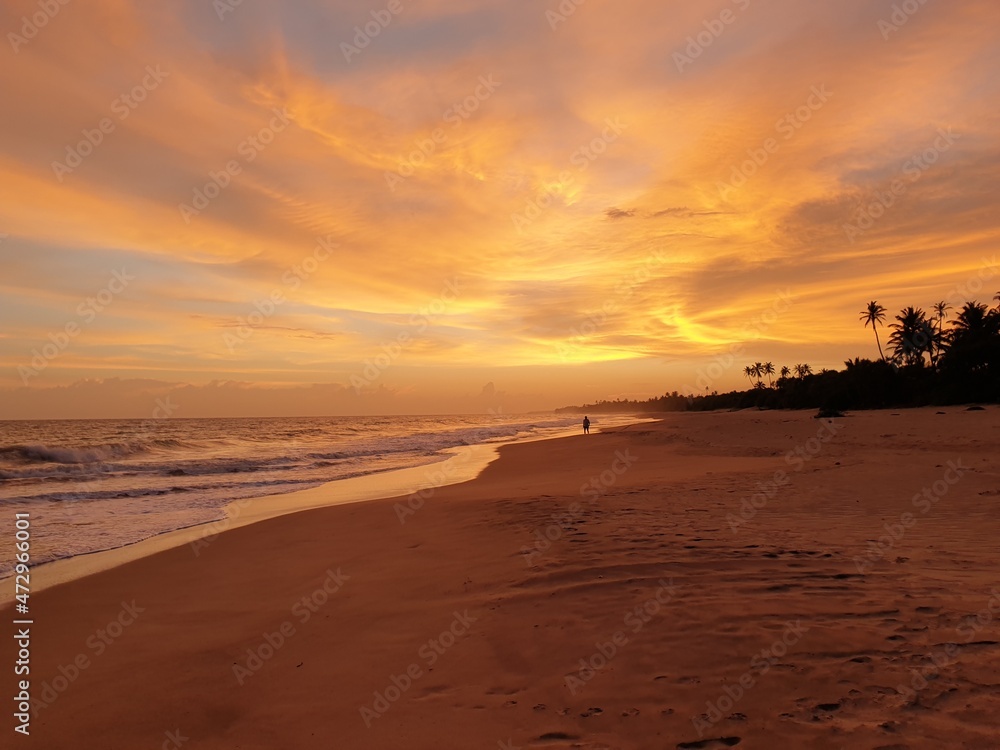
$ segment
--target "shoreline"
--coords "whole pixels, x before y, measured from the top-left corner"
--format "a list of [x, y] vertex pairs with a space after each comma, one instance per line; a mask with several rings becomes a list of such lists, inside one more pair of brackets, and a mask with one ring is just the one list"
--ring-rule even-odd
[[[929, 410], [857, 414], [838, 423], [781, 411], [683, 415], [582, 436], [506, 445], [474, 480], [438, 488], [414, 514], [401, 519], [393, 508], [404, 496], [320, 508], [228, 530], [200, 552], [171, 549], [32, 595], [31, 693], [35, 708], [28, 747], [62, 746], [71, 737], [99, 737], [102, 750], [160, 746], [167, 732], [179, 732], [196, 747], [217, 750], [338, 746], [355, 748], [558, 747], [809, 747], [817, 750], [904, 745], [910, 749], [992, 746], [998, 702], [989, 679], [999, 668], [995, 543], [1000, 479], [995, 459], [1000, 413]], [[13, 664], [15, 645], [0, 641], [0, 660]]]
[[[325, 507], [406, 496], [472, 480], [497, 458], [501, 446], [564, 438], [578, 433], [578, 428], [567, 429], [548, 435], [532, 436], [501, 443], [480, 443], [445, 449], [443, 460], [408, 468], [396, 469], [326, 482], [317, 486], [293, 492], [247, 498], [232, 502], [223, 507], [225, 514], [222, 518], [169, 530], [128, 544], [52, 560], [31, 568], [32, 590], [38, 592], [168, 550], [189, 545], [197, 553], [201, 543], [209, 543], [225, 531], [287, 515]], [[12, 603], [15, 591], [8, 583], [14, 579], [12, 575], [0, 577], [0, 608]], [[636, 416], [636, 423], [650, 420]], [[605, 429], [614, 429], [624, 425], [615, 425]]]

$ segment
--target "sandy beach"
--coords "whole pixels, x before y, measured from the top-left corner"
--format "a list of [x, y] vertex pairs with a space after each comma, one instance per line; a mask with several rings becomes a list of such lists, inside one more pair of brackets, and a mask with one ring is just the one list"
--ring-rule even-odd
[[[17, 747], [135, 750], [141, 748], [557, 749], [789, 748], [898, 750], [999, 747], [1000, 599], [998, 536], [1000, 409], [945, 408], [853, 413], [835, 421], [814, 419], [813, 412], [688, 413], [605, 432], [505, 447], [477, 479], [426, 492], [423, 499], [394, 498], [306, 511], [229, 530], [197, 548], [185, 545], [32, 595], [30, 679], [35, 710], [28, 739], [15, 735]], [[7, 695], [15, 694], [16, 642], [8, 636], [0, 649]]]

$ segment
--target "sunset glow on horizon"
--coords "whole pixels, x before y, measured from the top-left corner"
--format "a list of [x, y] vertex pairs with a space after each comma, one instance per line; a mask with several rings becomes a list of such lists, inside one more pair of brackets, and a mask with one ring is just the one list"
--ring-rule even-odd
[[0, 10], [5, 115], [0, 121], [0, 255], [3, 265], [0, 340], [0, 418], [145, 417], [165, 397], [177, 404], [176, 416], [391, 414], [543, 410], [586, 401], [744, 388], [743, 366], [756, 360], [836, 368], [848, 357], [877, 357], [872, 331], [858, 322], [858, 311], [875, 298], [894, 315], [901, 307], [991, 300], [1000, 288], [1000, 178], [1000, 7], [987, 0], [809, 3], [753, 0], [506, 3], [495, 0], [258, 3], [251, 0], [144, 4], [129, 0], [11, 1]]

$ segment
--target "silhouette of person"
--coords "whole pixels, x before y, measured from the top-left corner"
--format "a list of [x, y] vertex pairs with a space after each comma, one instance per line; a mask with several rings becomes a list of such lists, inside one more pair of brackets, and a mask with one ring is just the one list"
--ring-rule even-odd
[[583, 422], [583, 429], [585, 434], [589, 434], [590, 424], [590, 422], [589, 417], [585, 416]]

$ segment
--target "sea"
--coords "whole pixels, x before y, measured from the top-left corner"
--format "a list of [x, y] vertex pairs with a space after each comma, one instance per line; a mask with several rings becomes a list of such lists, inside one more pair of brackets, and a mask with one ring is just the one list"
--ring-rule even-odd
[[[30, 512], [32, 528], [32, 564], [121, 547], [165, 532], [222, 519], [227, 505], [238, 500], [293, 492], [348, 478], [435, 463], [449, 458], [453, 450], [466, 445], [501, 443], [559, 435], [579, 424], [580, 417], [554, 414], [441, 416], [192, 419], [0, 421], [0, 505], [6, 518], [17, 512]], [[13, 555], [0, 554], [0, 578], [11, 574]]]

